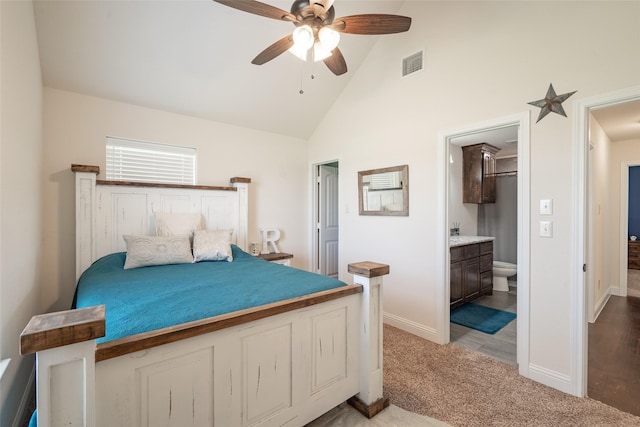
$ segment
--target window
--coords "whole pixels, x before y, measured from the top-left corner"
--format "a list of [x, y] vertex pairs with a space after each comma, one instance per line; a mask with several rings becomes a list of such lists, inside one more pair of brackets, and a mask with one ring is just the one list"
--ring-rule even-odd
[[196, 185], [196, 148], [191, 148], [111, 137], [107, 137], [106, 148], [106, 180], [148, 182], [174, 184], [183, 184]]

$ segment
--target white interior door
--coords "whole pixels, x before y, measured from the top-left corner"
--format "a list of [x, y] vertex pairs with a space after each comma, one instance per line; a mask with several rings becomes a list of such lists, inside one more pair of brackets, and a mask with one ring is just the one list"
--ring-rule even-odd
[[317, 214], [318, 222], [318, 260], [317, 269], [320, 274], [332, 277], [337, 278], [339, 269], [338, 264], [339, 254], [338, 250], [339, 244], [339, 220], [338, 197], [338, 168], [336, 164], [330, 165], [318, 165], [318, 210]]

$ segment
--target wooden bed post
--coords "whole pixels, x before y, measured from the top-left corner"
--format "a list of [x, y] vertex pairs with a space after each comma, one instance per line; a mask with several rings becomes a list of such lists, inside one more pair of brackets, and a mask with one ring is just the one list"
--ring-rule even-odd
[[61, 425], [95, 427], [95, 339], [105, 336], [105, 309], [103, 305], [89, 308], [39, 315], [33, 317], [20, 336], [20, 351], [22, 355], [36, 352], [37, 427], [63, 426]]
[[382, 290], [382, 276], [389, 273], [389, 265], [366, 261], [348, 265], [348, 272], [354, 274], [354, 283], [363, 285], [363, 292], [361, 318], [360, 367], [360, 393], [349, 400], [349, 403], [364, 415], [370, 418], [380, 412], [389, 405], [389, 400], [383, 396], [383, 313]]

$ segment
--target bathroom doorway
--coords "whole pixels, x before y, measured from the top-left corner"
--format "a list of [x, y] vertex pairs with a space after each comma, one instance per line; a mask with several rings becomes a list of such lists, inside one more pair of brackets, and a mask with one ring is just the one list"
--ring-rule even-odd
[[[492, 238], [493, 255], [492, 260], [510, 270], [500, 282], [494, 278], [492, 293], [473, 300], [473, 304], [517, 314], [517, 241], [518, 219], [517, 204], [518, 154], [518, 126], [514, 125], [451, 138], [449, 143], [450, 159], [449, 216], [454, 224], [459, 225], [460, 235]], [[463, 148], [478, 144], [487, 144], [498, 151], [494, 154], [495, 160], [495, 201], [488, 203], [463, 203], [462, 188]], [[511, 365], [517, 365], [517, 316], [495, 333], [487, 333], [452, 322], [450, 326], [450, 341], [454, 344], [489, 356]], [[464, 217], [467, 221], [460, 221], [460, 216]]]
[[[444, 214], [440, 225], [443, 250], [441, 272], [443, 288], [439, 295], [441, 307], [439, 319], [439, 330], [444, 335], [441, 337], [443, 344], [457, 338], [457, 327], [450, 324], [450, 294], [449, 283], [450, 275], [449, 230], [453, 222], [460, 223], [460, 234], [478, 234], [487, 224], [478, 224], [478, 205], [461, 204], [461, 161], [460, 146], [483, 142], [501, 146], [502, 156], [507, 162], [514, 161], [517, 166], [516, 173], [507, 173], [503, 176], [515, 181], [516, 196], [515, 213], [516, 221], [514, 242], [516, 254], [517, 276], [517, 286], [510, 295], [506, 292], [496, 298], [486, 300], [487, 305], [496, 304], [496, 308], [503, 309], [509, 306], [509, 298], [515, 301], [515, 310], [518, 318], [511, 336], [515, 347], [512, 351], [511, 364], [517, 364], [521, 375], [528, 376], [529, 274], [529, 173], [529, 112], [518, 114], [439, 134], [440, 144], [439, 148], [443, 165], [441, 175], [443, 182], [442, 206]], [[491, 343], [487, 341], [487, 353], [495, 350], [496, 342]], [[486, 218], [488, 211], [479, 215]], [[485, 140], [490, 137], [495, 138], [490, 141]]]

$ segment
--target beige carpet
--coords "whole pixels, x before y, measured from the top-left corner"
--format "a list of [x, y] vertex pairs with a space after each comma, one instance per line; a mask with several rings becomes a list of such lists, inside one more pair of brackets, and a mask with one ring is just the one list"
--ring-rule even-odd
[[640, 418], [621, 411], [589, 398], [577, 398], [519, 376], [517, 368], [451, 344], [441, 346], [422, 339], [393, 327], [384, 325], [384, 393], [390, 397], [391, 403], [409, 411], [435, 418], [455, 426], [555, 426], [640, 426]]

